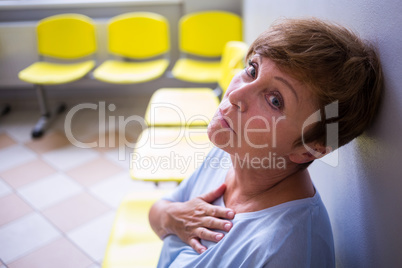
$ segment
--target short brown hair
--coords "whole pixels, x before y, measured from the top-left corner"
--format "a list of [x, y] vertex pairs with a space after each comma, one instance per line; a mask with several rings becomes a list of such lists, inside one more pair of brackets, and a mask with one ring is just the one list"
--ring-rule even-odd
[[361, 39], [351, 31], [341, 26], [313, 18], [308, 19], [284, 19], [275, 23], [255, 40], [248, 51], [247, 59], [257, 53], [274, 61], [280, 69], [287, 73], [308, 86], [317, 98], [319, 109], [323, 112], [326, 105], [338, 101], [338, 117], [322, 121], [312, 126], [299, 140], [295, 141], [294, 146], [299, 146], [303, 143], [317, 142], [327, 147], [326, 134], [326, 123], [338, 123], [338, 147], [342, 146], [361, 134], [372, 122], [377, 112], [381, 100], [383, 85], [383, 77], [380, 62], [374, 47]]

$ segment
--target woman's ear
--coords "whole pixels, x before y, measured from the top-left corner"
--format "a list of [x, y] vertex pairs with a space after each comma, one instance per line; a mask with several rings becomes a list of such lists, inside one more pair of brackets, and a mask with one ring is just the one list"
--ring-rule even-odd
[[301, 164], [313, 161], [313, 160], [318, 159], [326, 155], [331, 152], [332, 152], [332, 148], [329, 146], [324, 146], [320, 144], [315, 144], [311, 146], [308, 145], [300, 146], [294, 150], [290, 155], [289, 153], [289, 159], [293, 162], [299, 164]]

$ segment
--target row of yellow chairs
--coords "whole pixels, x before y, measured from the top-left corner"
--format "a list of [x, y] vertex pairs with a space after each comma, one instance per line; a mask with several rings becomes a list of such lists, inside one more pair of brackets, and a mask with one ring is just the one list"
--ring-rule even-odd
[[[37, 29], [38, 52], [41, 61], [35, 63], [26, 68], [19, 73], [19, 78], [24, 81], [36, 85], [39, 103], [42, 116], [32, 133], [32, 137], [40, 137], [48, 125], [51, 114], [48, 107], [43, 85], [63, 84], [79, 80], [91, 72], [96, 66], [94, 55], [97, 49], [95, 25], [92, 19], [80, 14], [61, 14], [46, 18], [38, 22]], [[150, 81], [161, 77], [166, 71], [169, 65], [170, 38], [169, 24], [165, 17], [155, 13], [145, 12], [133, 12], [113, 17], [108, 23], [108, 51], [114, 58], [104, 62], [93, 71], [93, 77], [104, 82], [120, 84], [140, 83]], [[221, 71], [221, 65], [219, 60], [211, 60], [221, 56], [225, 44], [232, 40], [242, 40], [242, 21], [238, 15], [223, 11], [207, 11], [189, 14], [181, 18], [179, 24], [179, 48], [182, 57], [175, 63], [171, 74], [176, 78], [181, 80], [199, 83], [214, 83], [218, 81]], [[203, 57], [204, 60], [194, 59], [194, 56]]]
[[[212, 89], [204, 88], [164, 88], [156, 91], [153, 95], [147, 108], [146, 117], [148, 128], [143, 131], [136, 144], [131, 161], [140, 161], [141, 156], [149, 160], [170, 159], [173, 165], [160, 162], [160, 166], [156, 169], [132, 163], [130, 172], [133, 179], [157, 182], [164, 181], [175, 181], [179, 183], [193, 172], [210, 150], [212, 145], [209, 141], [206, 132], [207, 125], [219, 103], [217, 96], [212, 94]], [[149, 193], [133, 193], [126, 196], [118, 209], [102, 265], [102, 268], [156, 267], [162, 246], [162, 242], [152, 230], [148, 221], [149, 210], [153, 203], [165, 193], [159, 190]], [[237, 41], [231, 41], [225, 44], [221, 62], [222, 70], [220, 79], [220, 85], [225, 92], [232, 78], [244, 65], [244, 58], [248, 48], [245, 43]], [[186, 160], [188, 165], [184, 168], [178, 163], [179, 159]], [[177, 116], [176, 112], [180, 112], [183, 116]], [[198, 119], [204, 120], [191, 120], [191, 118]]]

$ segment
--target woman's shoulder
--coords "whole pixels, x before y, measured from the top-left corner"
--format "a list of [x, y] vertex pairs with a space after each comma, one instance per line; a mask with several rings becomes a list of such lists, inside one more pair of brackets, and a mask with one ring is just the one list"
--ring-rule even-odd
[[247, 225], [253, 225], [258, 222], [260, 222], [256, 225], [263, 224], [268, 228], [259, 229], [262, 232], [272, 230], [280, 230], [286, 233], [303, 234], [308, 236], [311, 235], [303, 231], [316, 230], [313, 232], [326, 234], [331, 233], [331, 227], [327, 211], [318, 192], [317, 191], [313, 197], [295, 200], [280, 204], [276, 206], [265, 209], [259, 211], [236, 214], [235, 221], [242, 222]]
[[[326, 261], [331, 265], [321, 267], [332, 267], [333, 259], [334, 255], [332, 230], [326, 210], [317, 191], [313, 197], [309, 198], [291, 201], [259, 212], [262, 217], [241, 219], [243, 215], [236, 215], [238, 222], [234, 222], [234, 228], [229, 233], [235, 231], [238, 233], [242, 232], [245, 237], [253, 237], [253, 239], [246, 239], [243, 248], [257, 248], [261, 249], [268, 263], [273, 267], [284, 267], [279, 265], [281, 263], [287, 267], [296, 267], [296, 262], [303, 263]], [[295, 260], [294, 266], [289, 264], [289, 258]], [[314, 265], [310, 267], [319, 267]]]

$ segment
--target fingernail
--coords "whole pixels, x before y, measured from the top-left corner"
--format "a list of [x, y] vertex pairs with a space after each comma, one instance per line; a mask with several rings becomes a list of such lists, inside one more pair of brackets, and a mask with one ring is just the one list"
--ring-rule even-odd
[[228, 223], [224, 225], [224, 229], [227, 231], [229, 231], [231, 227], [231, 224]]
[[204, 253], [206, 250], [207, 249], [204, 248], [200, 249], [200, 253]]
[[217, 234], [215, 237], [217, 241], [219, 241], [223, 238], [223, 234]]
[[227, 214], [228, 218], [230, 218], [230, 219], [234, 217], [234, 212], [233, 211], [229, 211]]

